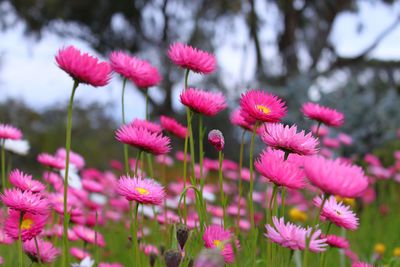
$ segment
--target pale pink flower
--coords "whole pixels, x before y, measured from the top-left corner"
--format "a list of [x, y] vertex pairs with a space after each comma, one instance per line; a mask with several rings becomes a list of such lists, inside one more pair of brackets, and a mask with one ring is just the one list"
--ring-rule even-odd
[[313, 120], [315, 120], [328, 126], [337, 127], [341, 126], [342, 125], [344, 121], [344, 117], [343, 113], [337, 111], [337, 110], [333, 109], [314, 103], [309, 102], [304, 104], [303, 105], [301, 110], [305, 116]]
[[30, 191], [34, 193], [37, 193], [42, 191], [45, 189], [45, 185], [40, 182], [36, 180], [33, 180], [31, 175], [26, 174], [22, 172], [17, 169], [14, 169], [9, 175], [9, 180], [11, 184], [20, 189], [23, 191]]
[[65, 168], [65, 160], [61, 158], [57, 157], [54, 156], [47, 153], [42, 153], [37, 156], [37, 161], [41, 164], [48, 167], [59, 170]]
[[227, 107], [225, 96], [220, 92], [210, 92], [198, 89], [193, 88], [189, 88], [181, 92], [180, 99], [181, 103], [186, 106], [190, 108], [193, 112], [199, 113], [206, 116], [214, 116], [223, 110]]
[[229, 230], [224, 230], [223, 227], [216, 225], [212, 225], [207, 227], [203, 235], [203, 239], [205, 247], [211, 249], [216, 249], [220, 250], [221, 255], [223, 256], [226, 263], [233, 263], [235, 259], [234, 257], [234, 253], [232, 245], [232, 240], [237, 248], [241, 247], [240, 246], [239, 242]]
[[161, 125], [165, 130], [166, 131], [173, 134], [175, 136], [182, 139], [186, 138], [187, 132], [187, 127], [184, 126], [178, 122], [173, 118], [166, 116], [162, 115], [160, 118], [160, 121]]
[[17, 128], [11, 125], [7, 124], [0, 124], [0, 139], [6, 139], [17, 140], [21, 139], [23, 135], [21, 131]]
[[230, 120], [232, 124], [239, 126], [245, 130], [249, 131], [253, 131], [253, 125], [247, 121], [245, 119], [241, 114], [242, 113], [240, 109], [240, 108], [233, 111], [230, 116]]
[[375, 267], [371, 264], [367, 263], [358, 261], [359, 262], [352, 263], [351, 267]]
[[[78, 169], [82, 169], [85, 165], [85, 161], [83, 157], [79, 154], [71, 150], [70, 153], [70, 164], [72, 164]], [[56, 157], [60, 158], [64, 160], [66, 159], [66, 152], [65, 148], [59, 148], [56, 152]]]
[[51, 242], [46, 241], [39, 239], [37, 239], [38, 246], [39, 250], [39, 255], [36, 247], [35, 242], [34, 240], [30, 240], [23, 243], [23, 248], [24, 252], [28, 255], [31, 260], [35, 262], [38, 262], [39, 256], [42, 263], [50, 263], [54, 261], [58, 256], [60, 254], [60, 250], [57, 248], [55, 248]]
[[91, 244], [95, 244], [96, 234], [97, 236], [97, 244], [102, 247], [106, 246], [105, 245], [105, 241], [103, 236], [101, 233], [97, 232], [90, 228], [81, 225], [77, 225], [73, 227], [73, 230], [78, 237], [84, 241]]
[[139, 203], [144, 204], [161, 205], [166, 195], [163, 187], [159, 183], [152, 179], [147, 178], [143, 179], [133, 177], [133, 178], [126, 176], [121, 176], [118, 182], [116, 190], [118, 194], [125, 197], [129, 201], [135, 201]]
[[70, 254], [75, 258], [79, 260], [82, 260], [87, 257], [90, 257], [90, 253], [85, 250], [81, 249], [77, 247], [71, 247], [70, 250]]
[[337, 139], [338, 137], [338, 139], [342, 144], [347, 145], [352, 145], [353, 141], [353, 138], [351, 136], [344, 133], [339, 133]]

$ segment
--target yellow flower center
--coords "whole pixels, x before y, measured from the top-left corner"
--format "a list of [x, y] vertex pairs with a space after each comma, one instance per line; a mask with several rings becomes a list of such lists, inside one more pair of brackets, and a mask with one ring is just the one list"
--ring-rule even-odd
[[303, 222], [307, 221], [307, 214], [304, 212], [296, 208], [291, 208], [289, 211], [289, 217], [294, 221], [299, 221]]
[[385, 245], [381, 243], [376, 243], [378, 244], [375, 244], [374, 248], [374, 252], [380, 255], [384, 254], [385, 250], [386, 250], [386, 246]]
[[224, 245], [222, 241], [221, 243], [221, 241], [217, 239], [213, 241], [214, 246], [219, 249], [222, 250], [224, 249]]
[[135, 190], [141, 195], [148, 195], [150, 193], [149, 190], [145, 189], [146, 188], [136, 187]]
[[33, 222], [34, 221], [28, 218], [27, 219], [23, 219], [22, 223], [21, 224], [21, 229], [24, 230], [29, 230], [32, 226]]
[[256, 109], [265, 114], [268, 115], [271, 111], [269, 108], [263, 105], [256, 105], [256, 107], [255, 105]]

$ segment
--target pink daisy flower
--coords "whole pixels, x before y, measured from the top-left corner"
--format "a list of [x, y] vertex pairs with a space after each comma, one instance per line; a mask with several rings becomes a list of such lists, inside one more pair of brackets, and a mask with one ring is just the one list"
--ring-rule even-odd
[[85, 250], [81, 249], [77, 247], [71, 247], [70, 250], [70, 254], [75, 258], [79, 260], [82, 260], [87, 257], [90, 257], [90, 254]]
[[80, 83], [89, 84], [95, 87], [104, 86], [108, 84], [111, 77], [111, 69], [110, 65], [106, 62], [100, 62], [97, 58], [92, 56], [87, 53], [83, 53], [73, 46], [69, 46], [59, 50], [55, 58], [57, 63], [60, 68], [69, 74], [72, 78]]
[[[96, 235], [96, 231], [95, 231], [92, 229], [81, 225], [77, 225], [73, 227], [73, 230], [78, 237], [84, 241], [91, 244], [95, 244]], [[97, 244], [102, 247], [106, 246], [105, 245], [105, 241], [103, 236], [101, 233], [97, 232]]]
[[[351, 211], [350, 207], [342, 204], [341, 202], [337, 202], [334, 196], [330, 196], [325, 203], [322, 210], [321, 215], [321, 219], [325, 220], [327, 219], [336, 225], [344, 228], [350, 230], [356, 230], [358, 227], [358, 219], [355, 214]], [[322, 199], [319, 197], [315, 197], [313, 201], [315, 206], [320, 207], [322, 203]]]
[[17, 140], [21, 139], [23, 135], [21, 131], [17, 128], [11, 125], [7, 124], [0, 124], [0, 139], [6, 139]]
[[179, 43], [175, 43], [170, 46], [168, 52], [168, 56], [174, 64], [178, 65], [178, 66], [183, 68], [188, 69], [194, 72], [204, 74], [209, 74], [213, 72], [216, 68], [216, 61], [215, 56], [209, 53], [190, 46], [185, 44]]
[[322, 238], [326, 238], [326, 243], [332, 247], [341, 248], [341, 249], [345, 249], [349, 248], [349, 241], [345, 238], [340, 236], [334, 235], [329, 235], [325, 236], [321, 235]]
[[351, 267], [375, 267], [371, 264], [367, 263], [358, 261], [359, 262], [352, 263]]
[[283, 153], [272, 149], [265, 149], [259, 157], [255, 162], [255, 167], [258, 172], [266, 178], [275, 184], [279, 186], [284, 186], [293, 189], [298, 189], [302, 188], [306, 185], [304, 172], [297, 166], [299, 165], [294, 164], [289, 161], [284, 161]]
[[229, 230], [224, 230], [223, 227], [216, 225], [211, 225], [205, 229], [205, 231], [203, 235], [203, 239], [205, 247], [211, 249], [216, 249], [220, 250], [220, 254], [223, 256], [226, 263], [234, 263], [234, 253], [231, 241], [234, 239], [234, 243], [238, 249], [240, 246], [239, 242]]
[[329, 108], [315, 103], [308, 102], [308, 103], [303, 104], [301, 110], [305, 116], [313, 120], [315, 120], [328, 126], [337, 127], [341, 126], [344, 122], [344, 117], [343, 113], [339, 112], [334, 109]]
[[136, 147], [136, 148], [156, 155], [165, 154], [169, 152], [171, 148], [170, 145], [170, 138], [162, 135], [161, 133], [153, 133], [143, 127], [137, 127], [131, 124], [132, 125], [124, 125], [116, 131], [116, 139], [120, 142]]
[[214, 116], [218, 113], [223, 110], [227, 107], [226, 100], [223, 94], [219, 92], [209, 92], [202, 90], [193, 88], [189, 88], [181, 92], [180, 99], [182, 104], [188, 107], [195, 112], [202, 114], [206, 116]]
[[343, 162], [339, 160], [334, 160], [326, 159], [321, 156], [311, 156], [304, 161], [304, 166], [305, 174], [312, 183], [326, 193], [333, 195], [338, 195], [344, 197], [353, 198], [360, 195], [368, 187], [368, 180], [363, 171], [360, 167]]
[[123, 267], [123, 265], [119, 263], [99, 263], [98, 267]]
[[39, 261], [39, 257], [40, 255], [40, 259], [42, 263], [50, 263], [54, 261], [58, 256], [60, 254], [60, 250], [54, 247], [52, 243], [50, 242], [39, 239], [37, 239], [38, 246], [39, 250], [39, 256], [35, 244], [35, 240], [30, 240], [23, 243], [23, 249], [24, 251], [29, 257], [32, 261], [37, 262]]
[[161, 133], [163, 129], [162, 128], [159, 124], [146, 120], [138, 119], [134, 119], [130, 124], [134, 126], [135, 127], [140, 128], [140, 127], [144, 128], [150, 132], [153, 133]]
[[55, 169], [60, 170], [65, 168], [65, 160], [62, 159], [58, 157], [56, 157], [47, 153], [42, 153], [37, 156], [37, 161], [41, 164], [48, 167]]
[[[70, 153], [70, 164], [72, 164], [78, 169], [82, 169], [85, 165], [85, 161], [83, 157], [79, 154], [71, 150]], [[66, 160], [66, 152], [65, 148], [59, 148], [56, 152], [56, 157], [61, 159]]]
[[318, 140], [313, 137], [311, 133], [305, 134], [304, 130], [298, 133], [296, 124], [290, 127], [288, 125], [284, 126], [283, 124], [279, 123], [274, 123], [272, 124], [266, 124], [265, 129], [261, 135], [261, 139], [268, 145], [273, 148], [282, 150], [286, 152], [299, 154], [300, 155], [312, 155], [317, 153]]
[[[21, 235], [22, 241], [29, 240], [39, 235], [42, 231], [46, 223], [48, 216], [46, 215], [26, 213], [23, 216], [21, 224]], [[19, 237], [19, 229], [20, 217], [21, 213], [18, 211], [9, 209], [9, 215], [5, 222], [4, 226], [4, 230], [8, 236], [17, 241]]]
[[125, 197], [129, 201], [135, 201], [142, 204], [161, 205], [166, 195], [163, 187], [159, 183], [152, 179], [141, 179], [133, 177], [133, 178], [127, 176], [123, 176], [119, 179], [116, 190], [118, 194]]
[[183, 138], [182, 139], [186, 138], [187, 132], [187, 127], [184, 126], [178, 122], [173, 118], [165, 116], [162, 115], [160, 118], [160, 122], [162, 127], [168, 132], [169, 132], [179, 138]]
[[33, 180], [31, 175], [25, 174], [17, 169], [14, 169], [9, 175], [9, 179], [11, 184], [20, 189], [23, 191], [30, 191], [34, 193], [37, 193], [42, 191], [45, 189], [45, 185], [38, 181], [34, 180]]
[[230, 116], [230, 120], [233, 125], [236, 125], [244, 129], [244, 130], [253, 131], [253, 127], [252, 124], [245, 120], [245, 118], [240, 114], [242, 113], [240, 109], [240, 108], [233, 111]]
[[215, 149], [219, 151], [223, 150], [225, 142], [224, 139], [224, 137], [221, 131], [214, 129], [215, 130], [211, 130], [208, 135], [208, 140], [211, 145], [214, 146]]
[[5, 233], [4, 228], [3, 226], [3, 230], [1, 227], [0, 230], [0, 244], [8, 245], [13, 243], [13, 239], [11, 239], [9, 235]]
[[285, 102], [275, 96], [264, 91], [255, 89], [251, 89], [241, 95], [240, 101], [241, 113], [243, 118], [250, 123], [253, 123], [257, 121], [262, 122], [279, 122], [286, 114], [286, 109]]
[[18, 189], [7, 189], [0, 197], [4, 204], [8, 207], [15, 210], [22, 212], [26, 212], [34, 214], [47, 214], [49, 207], [48, 201], [41, 196], [33, 193], [29, 191], [21, 191]]
[[82, 181], [82, 187], [86, 190], [90, 192], [94, 192], [96, 193], [103, 192], [104, 190], [104, 186], [102, 184], [92, 180], [84, 179]]
[[[285, 224], [284, 219], [282, 218], [272, 217], [274, 226], [266, 225], [267, 233], [264, 235], [267, 237], [273, 242], [285, 247], [289, 248], [293, 250], [304, 250], [306, 246], [306, 237], [309, 237], [311, 233], [311, 228], [306, 229], [299, 226], [293, 224], [289, 222]], [[309, 247], [310, 251], [315, 252], [320, 252], [325, 251], [327, 245], [325, 240], [327, 239], [319, 238], [321, 234], [321, 230], [318, 230], [313, 233], [310, 240]]]

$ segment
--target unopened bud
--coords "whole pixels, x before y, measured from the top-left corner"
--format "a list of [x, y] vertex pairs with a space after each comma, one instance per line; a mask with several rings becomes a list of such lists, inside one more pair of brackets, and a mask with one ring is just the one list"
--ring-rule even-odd
[[219, 151], [223, 150], [225, 142], [224, 139], [224, 137], [221, 131], [214, 129], [215, 130], [211, 130], [208, 135], [208, 140], [211, 145], [212, 145]]
[[177, 250], [172, 249], [165, 251], [164, 256], [166, 267], [179, 267], [182, 257], [181, 253]]
[[184, 247], [189, 236], [190, 231], [188, 227], [187, 226], [183, 224], [178, 224], [176, 228], [176, 236], [181, 249], [182, 251]]

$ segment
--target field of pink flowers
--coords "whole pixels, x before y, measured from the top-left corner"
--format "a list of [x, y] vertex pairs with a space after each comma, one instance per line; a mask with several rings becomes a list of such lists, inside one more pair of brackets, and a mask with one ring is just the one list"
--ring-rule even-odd
[[[291, 107], [281, 98], [261, 89], [248, 89], [242, 94], [236, 110], [231, 113], [231, 123], [242, 130], [241, 146], [236, 149], [240, 158], [238, 162], [230, 160], [231, 155], [225, 155], [224, 129], [205, 130], [203, 120], [217, 120], [219, 112], [227, 108], [225, 96], [220, 92], [203, 90], [190, 86], [190, 72], [211, 76], [217, 66], [214, 55], [181, 43], [174, 43], [166, 52], [174, 65], [182, 70], [182, 89], [179, 100], [186, 108], [186, 123], [181, 123], [169, 116], [150, 118], [147, 101], [145, 118], [126, 118], [124, 110], [124, 95], [127, 82], [131, 82], [140, 90], [148, 91], [162, 80], [157, 69], [148, 62], [119, 51], [111, 53], [108, 62], [104, 62], [71, 46], [60, 49], [54, 58], [58, 66], [71, 77], [72, 90], [67, 112], [65, 146], [55, 151], [42, 151], [37, 157], [37, 170], [25, 170], [7, 163], [10, 148], [23, 139], [23, 130], [13, 126], [11, 121], [0, 124], [1, 160], [0, 266], [85, 266], [114, 267], [123, 266], [212, 267], [227, 266], [350, 266], [354, 267], [379, 266], [400, 266], [400, 217], [399, 213], [400, 151], [394, 152], [394, 166], [384, 166], [378, 157], [369, 153], [356, 163], [353, 159], [339, 156], [341, 147], [352, 145], [353, 139], [344, 132], [332, 137], [331, 128], [338, 128], [345, 122], [345, 114], [335, 109], [310, 102], [304, 103], [300, 111], [305, 119], [314, 122], [310, 131], [299, 130], [296, 125], [285, 125], [280, 122]], [[72, 124], [74, 96], [82, 83], [95, 87], [106, 86], [111, 80], [113, 72], [114, 79], [123, 78], [123, 86], [121, 95], [123, 124], [114, 132], [115, 142], [121, 143], [121, 161], [110, 159], [110, 168], [105, 171], [86, 166], [84, 157], [75, 152]], [[206, 145], [218, 151], [218, 159], [210, 159], [204, 154]], [[184, 147], [176, 147], [173, 140], [184, 139]], [[29, 174], [39, 170], [42, 174], [39, 178]], [[198, 132], [192, 131], [194, 122], [198, 124]]]

